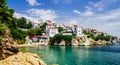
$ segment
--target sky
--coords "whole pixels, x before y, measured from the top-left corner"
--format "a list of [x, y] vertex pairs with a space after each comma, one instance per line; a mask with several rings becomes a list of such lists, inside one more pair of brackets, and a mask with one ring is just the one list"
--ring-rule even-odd
[[11, 8], [15, 10], [14, 16], [18, 18], [23, 17], [25, 17], [31, 20], [36, 21], [40, 19], [46, 20], [50, 20], [56, 22], [61, 22], [67, 24], [77, 24], [84, 27], [94, 28], [98, 30], [103, 32], [107, 32], [108, 34], [113, 35], [119, 37], [120, 37], [120, 0], [8, 0], [7, 5]]

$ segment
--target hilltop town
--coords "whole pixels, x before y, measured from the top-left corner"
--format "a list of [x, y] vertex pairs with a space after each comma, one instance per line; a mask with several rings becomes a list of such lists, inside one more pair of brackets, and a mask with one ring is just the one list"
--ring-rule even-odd
[[[32, 29], [40, 29], [44, 31], [41, 31], [37, 32], [41, 34], [34, 34], [32, 33], [36, 31], [33, 30], [31, 34], [31, 31], [30, 34], [26, 37], [26, 41], [25, 44], [32, 44], [47, 45], [64, 45], [62, 46], [69, 45], [73, 45], [71, 46], [80, 45], [97, 45], [110, 44], [114, 42], [115, 42], [115, 38], [113, 39], [114, 38], [110, 35], [104, 32], [99, 31], [93, 28], [86, 28], [82, 26], [73, 24], [66, 24], [59, 22], [53, 22], [49, 20], [43, 21], [44, 20], [40, 20], [37, 22], [31, 22], [32, 24]], [[20, 30], [25, 31], [29, 31], [28, 29], [20, 28]]]

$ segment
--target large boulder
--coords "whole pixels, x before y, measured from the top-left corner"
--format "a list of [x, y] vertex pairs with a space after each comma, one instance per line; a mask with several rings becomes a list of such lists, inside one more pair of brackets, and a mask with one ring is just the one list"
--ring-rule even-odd
[[77, 38], [73, 38], [71, 42], [71, 45], [74, 46], [78, 46], [79, 44], [77, 40], [75, 39]]
[[41, 60], [40, 59], [38, 55], [33, 53], [28, 53], [30, 52], [24, 53], [20, 52], [15, 55], [9, 57], [4, 60], [0, 61], [0, 65], [48, 65], [45, 63]]
[[66, 41], [62, 40], [59, 45], [61, 46], [65, 46], [65, 42]]
[[98, 40], [97, 42], [96, 40], [96, 45], [104, 45], [105, 43], [106, 42], [102, 40]]
[[18, 48], [12, 45], [7, 38], [3, 38], [1, 43], [0, 44], [0, 60], [3, 59], [7, 58], [8, 56], [16, 54], [18, 52]]

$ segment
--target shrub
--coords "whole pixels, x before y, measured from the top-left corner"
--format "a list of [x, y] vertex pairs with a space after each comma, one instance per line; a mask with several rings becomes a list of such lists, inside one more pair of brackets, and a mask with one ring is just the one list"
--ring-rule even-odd
[[2, 42], [2, 38], [0, 36], [0, 44]]
[[66, 45], [70, 45], [72, 39], [72, 35], [67, 35], [57, 34], [53, 37], [50, 37], [50, 41], [51, 45], [54, 45], [55, 42], [60, 43], [63, 39], [65, 41]]

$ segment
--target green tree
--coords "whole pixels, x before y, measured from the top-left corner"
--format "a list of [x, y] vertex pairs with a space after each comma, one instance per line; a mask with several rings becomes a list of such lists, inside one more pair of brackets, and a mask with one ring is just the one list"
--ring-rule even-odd
[[72, 35], [67, 35], [57, 34], [53, 37], [50, 37], [50, 42], [53, 46], [56, 41], [58, 44], [63, 40], [65, 41], [66, 45], [70, 45], [72, 39]]
[[34, 35], [32, 36], [38, 35], [42, 35], [42, 29], [40, 28], [34, 28], [36, 29], [32, 28], [28, 30], [28, 35]]
[[55, 40], [58, 44], [59, 43], [63, 40], [63, 35], [59, 34], [56, 34], [55, 36]]
[[42, 26], [39, 27], [41, 28], [43, 32], [45, 32], [47, 24], [45, 21], [42, 25]]
[[36, 30], [32, 28], [28, 30], [28, 35], [31, 35], [35, 36], [36, 34]]
[[66, 45], [70, 45], [71, 44], [72, 36], [73, 35], [63, 35], [63, 40], [65, 40]]
[[62, 27], [58, 27], [58, 31], [59, 33], [63, 31], [64, 29]]
[[100, 36], [99, 34], [96, 38], [96, 42], [98, 40], [105, 40], [104, 36], [103, 35], [102, 33]]
[[4, 35], [6, 31], [3, 26], [4, 25], [0, 24], [0, 35]]
[[20, 30], [11, 30], [12, 32], [11, 33], [13, 38], [16, 39], [24, 40], [26, 36], [26, 33]]
[[113, 37], [109, 36], [106, 36], [104, 37], [105, 41], [111, 41], [109, 40]]
[[32, 28], [32, 23], [30, 22], [28, 22], [27, 27], [27, 29]]
[[0, 36], [0, 43], [2, 43], [2, 38]]
[[50, 37], [50, 41], [51, 45], [54, 45], [55, 41], [55, 38], [54, 37]]
[[27, 22], [26, 18], [22, 17], [23, 18], [19, 18], [17, 22], [18, 27], [23, 28], [27, 28]]
[[36, 35], [42, 35], [42, 29], [41, 28], [37, 28], [36, 31]]
[[87, 37], [92, 39], [95, 40], [96, 40], [96, 37], [92, 34], [88, 33], [90, 34], [87, 34]]

